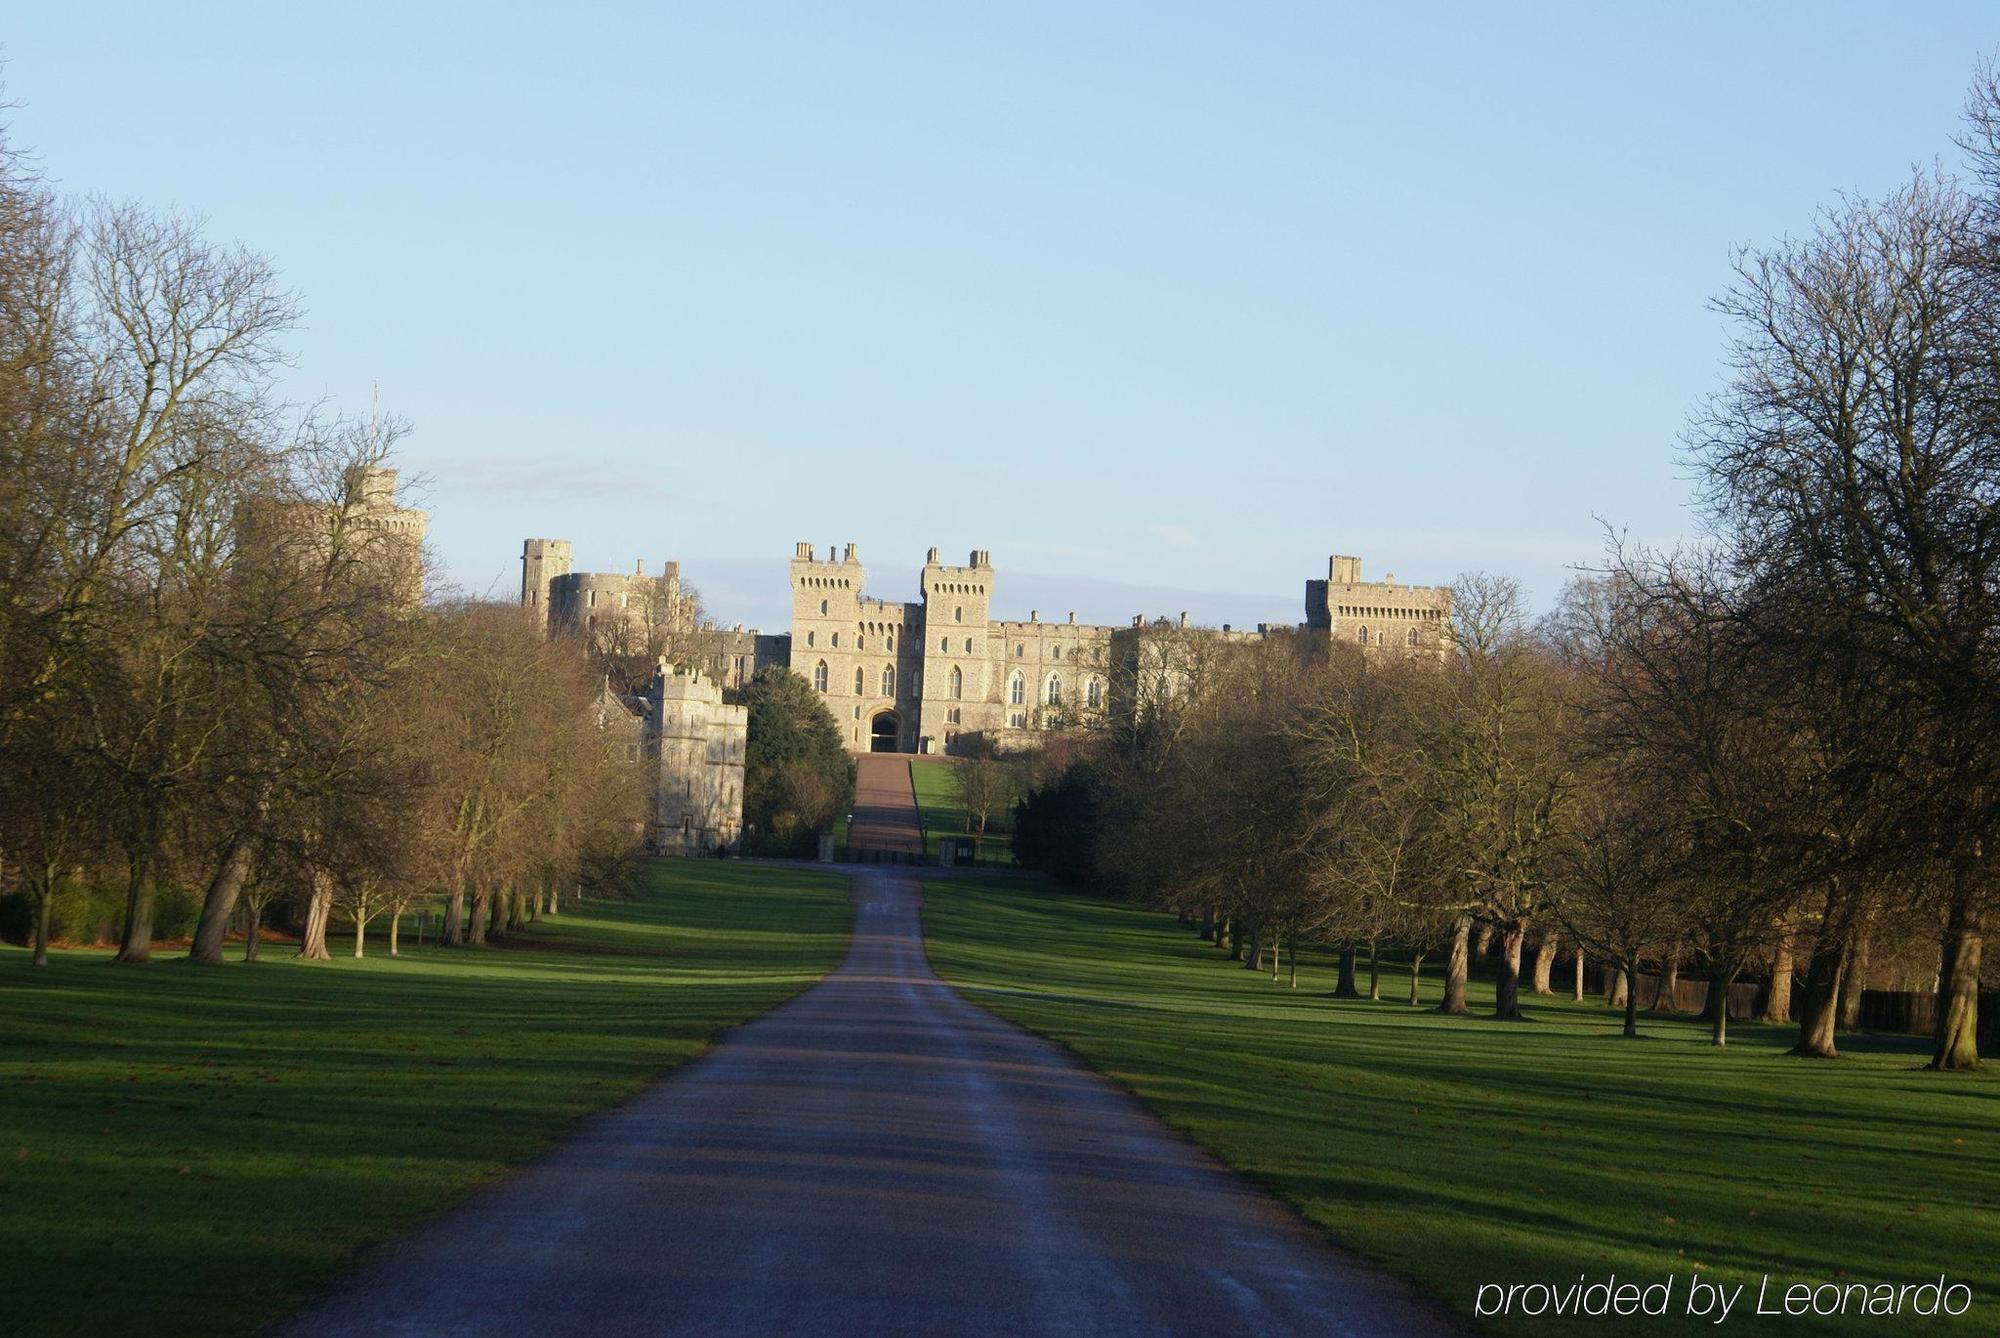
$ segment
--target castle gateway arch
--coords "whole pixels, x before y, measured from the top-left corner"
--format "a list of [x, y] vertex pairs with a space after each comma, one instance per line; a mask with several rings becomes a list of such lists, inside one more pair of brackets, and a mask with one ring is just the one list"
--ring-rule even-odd
[[899, 751], [899, 721], [896, 711], [884, 709], [877, 712], [871, 720], [869, 750], [876, 753], [893, 753]]

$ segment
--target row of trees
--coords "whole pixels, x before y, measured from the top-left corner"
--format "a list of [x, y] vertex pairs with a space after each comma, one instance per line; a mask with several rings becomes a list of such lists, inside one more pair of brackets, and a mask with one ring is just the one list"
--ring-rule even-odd
[[1698, 543], [1663, 553], [1611, 542], [1601, 568], [1574, 582], [1553, 614], [1532, 624], [1512, 582], [1478, 575], [1457, 583], [1444, 644], [1396, 660], [1287, 641], [1212, 646], [1181, 673], [1184, 690], [1104, 732], [1023, 806], [1017, 849], [1024, 858], [1181, 909], [1256, 965], [1307, 935], [1403, 946], [1414, 964], [1445, 957], [1445, 1010], [1463, 1012], [1468, 956], [1486, 934], [1499, 941], [1496, 1014], [1519, 1017], [1525, 953], [1543, 984], [1559, 939], [1618, 968], [1632, 1031], [1642, 963], [1669, 980], [1688, 962], [1708, 975], [1715, 1042], [1726, 1039], [1728, 988], [1747, 972], [1768, 978], [1764, 1016], [1787, 1019], [1795, 969], [1804, 981], [1797, 1053], [1832, 1056], [1844, 982], [1852, 998], [1867, 948], [1902, 945], [1935, 965], [1937, 1068], [1976, 1067], [1982, 926], [1993, 909], [2000, 798], [2000, 89], [1989, 79], [1975, 89], [1968, 142], [1977, 171], [1970, 182], [1925, 170], [1884, 199], [1840, 201], [1803, 238], [1741, 256], [1719, 308], [1732, 322], [1730, 386], [1693, 421], [1686, 449], [1710, 532]]
[[413, 537], [383, 518], [377, 473], [403, 428], [288, 409], [273, 388], [298, 307], [262, 256], [208, 239], [196, 221], [126, 204], [62, 199], [0, 144], [0, 891], [25, 908], [39, 963], [63, 916], [113, 887], [120, 961], [146, 961], [160, 928], [192, 934], [196, 960], [218, 961], [232, 925], [253, 930], [273, 902], [296, 903], [305, 956], [325, 956], [328, 921], [342, 915], [363, 931], [418, 896], [444, 900], [447, 939], [468, 942], [550, 903], [556, 889], [622, 878], [638, 841], [635, 778], [586, 726], [599, 683], [575, 647], [547, 641], [513, 609], [419, 601], [422, 562]]

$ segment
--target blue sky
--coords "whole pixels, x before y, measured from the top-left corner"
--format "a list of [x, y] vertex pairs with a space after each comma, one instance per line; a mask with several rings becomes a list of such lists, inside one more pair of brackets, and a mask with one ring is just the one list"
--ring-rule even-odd
[[1573, 564], [1599, 551], [1599, 516], [1649, 539], [1690, 530], [1675, 443], [1690, 407], [1717, 384], [1721, 328], [1704, 303], [1726, 280], [1730, 248], [1800, 230], [1838, 189], [1881, 190], [1950, 146], [1968, 79], [2000, 41], [2000, 10], [1976, 4], [1336, 5], [74, 5], [18, 6], [1, 28], [15, 131], [65, 187], [183, 206], [274, 257], [309, 308], [287, 393], [367, 412], [371, 382], [416, 428], [403, 463], [426, 474], [435, 548], [465, 586], [511, 592], [524, 536], [571, 537], [581, 567], [616, 569], [678, 557], [723, 619], [779, 625], [792, 543], [859, 543], [878, 594], [906, 597], [925, 548], [993, 550], [1002, 612], [1071, 605], [1108, 621], [1178, 603], [1214, 620], [1296, 619], [1302, 583], [1339, 550], [1418, 582], [1478, 567], [1515, 573], [1545, 603]]

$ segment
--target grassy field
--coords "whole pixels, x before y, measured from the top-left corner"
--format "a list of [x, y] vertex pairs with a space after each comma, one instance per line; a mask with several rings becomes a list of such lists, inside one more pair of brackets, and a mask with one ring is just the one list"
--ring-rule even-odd
[[838, 964], [851, 918], [843, 878], [716, 861], [658, 863], [646, 898], [630, 903], [591, 903], [504, 947], [298, 964], [272, 945], [265, 963], [201, 970], [172, 959], [142, 969], [110, 966], [107, 952], [63, 952], [42, 972], [17, 948], [0, 953], [0, 1330], [10, 1333], [241, 1334], [290, 1309], [340, 1271], [359, 1248], [439, 1211], [549, 1144], [584, 1114], [617, 1101], [704, 1049], [718, 1031], [767, 1010]]
[[[924, 818], [926, 855], [930, 861], [937, 857], [939, 837], [957, 834], [971, 835], [966, 813], [955, 796], [952, 785], [953, 762], [912, 759], [910, 765], [915, 800]], [[1011, 835], [993, 829], [1003, 819], [996, 815], [981, 843], [979, 863], [1007, 866], [1012, 864]]]
[[[1658, 1281], [1675, 1274], [1674, 1320], [1635, 1322], [1649, 1332], [1709, 1330], [1683, 1313], [1691, 1275], [1750, 1285], [1729, 1325], [1763, 1332], [2000, 1333], [2000, 1074], [1944, 1075], [1923, 1072], [1924, 1047], [1905, 1038], [1842, 1039], [1849, 1055], [1835, 1063], [1788, 1058], [1791, 1028], [1740, 1026], [1720, 1053], [1688, 1021], [1642, 1019], [1643, 1040], [1625, 1041], [1602, 1004], [1534, 999], [1528, 1024], [1445, 1018], [1401, 1003], [1333, 1000], [1330, 965], [1305, 959], [1296, 991], [1228, 963], [1173, 918], [1063, 893], [1025, 880], [930, 880], [923, 915], [934, 967], [977, 1003], [1064, 1043], [1187, 1134], [1290, 1202], [1340, 1241], [1469, 1314], [1480, 1282]], [[1748, 1315], [1765, 1272], [1777, 1297], [1790, 1282], [1964, 1280], [1977, 1297], [1966, 1319], [1941, 1326], [1919, 1317], [1807, 1321]], [[1495, 1333], [1579, 1332], [1607, 1321], [1542, 1320], [1481, 1321]], [[1408, 998], [1406, 974], [1384, 980], [1389, 998]], [[1491, 984], [1474, 981], [1473, 1004], [1491, 1003]]]

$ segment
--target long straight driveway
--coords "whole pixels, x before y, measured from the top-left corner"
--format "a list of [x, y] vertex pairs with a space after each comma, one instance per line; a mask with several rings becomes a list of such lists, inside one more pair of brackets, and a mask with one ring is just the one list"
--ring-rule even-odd
[[871, 858], [887, 851], [904, 857], [902, 862], [911, 862], [924, 849], [908, 755], [884, 753], [858, 755], [856, 785], [849, 836], [850, 846], [858, 852], [873, 852]]
[[922, 953], [915, 879], [883, 869], [857, 874], [855, 938], [843, 967], [811, 991], [725, 1037], [713, 1050], [621, 1107], [587, 1122], [572, 1141], [391, 1249], [286, 1330], [293, 1334], [617, 1334], [847, 1335], [1427, 1334], [1459, 1331], [1444, 1313], [1334, 1250], [1281, 1206], [1227, 1173], [1061, 1049], [965, 1003], [937, 980]]

